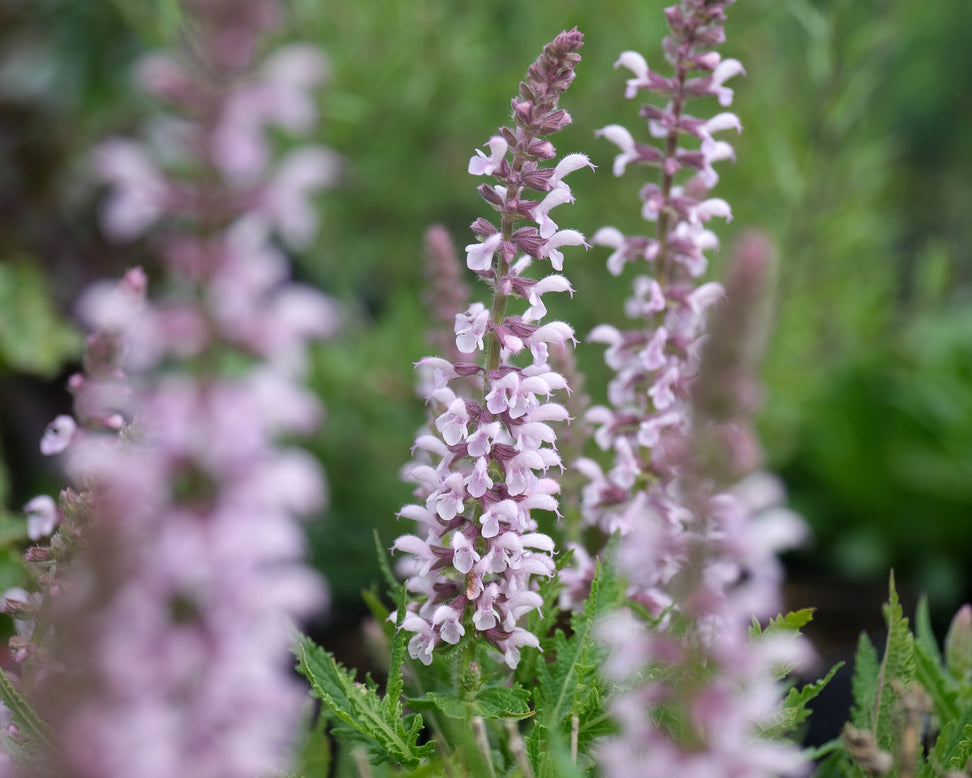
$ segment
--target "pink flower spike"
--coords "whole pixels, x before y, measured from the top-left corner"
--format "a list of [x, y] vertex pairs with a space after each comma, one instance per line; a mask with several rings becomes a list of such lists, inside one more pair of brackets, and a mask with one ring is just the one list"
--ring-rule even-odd
[[260, 70], [276, 85], [285, 85], [293, 89], [306, 90], [323, 82], [328, 75], [328, 64], [321, 52], [315, 45], [298, 43], [289, 45], [269, 57]]
[[495, 421], [484, 424], [480, 424], [472, 434], [467, 437], [467, 453], [471, 456], [479, 458], [487, 456], [490, 452], [492, 447], [492, 441], [500, 434], [501, 426], [500, 422]]
[[592, 244], [607, 246], [615, 249], [607, 260], [608, 271], [613, 275], [620, 275], [624, 265], [627, 261], [626, 250], [627, 243], [625, 237], [617, 228], [608, 226], [599, 229], [592, 238]]
[[465, 575], [469, 573], [475, 563], [480, 561], [481, 555], [477, 553], [474, 544], [461, 532], [455, 532], [452, 539], [453, 559], [453, 566], [461, 573]]
[[487, 143], [491, 151], [489, 158], [479, 149], [474, 150], [476, 155], [469, 160], [468, 173], [472, 175], [492, 175], [498, 170], [505, 158], [508, 148], [508, 142], [500, 136], [494, 136]]
[[320, 147], [305, 147], [292, 151], [280, 162], [277, 172], [262, 196], [261, 210], [289, 247], [300, 248], [307, 246], [313, 237], [317, 226], [317, 215], [310, 198], [313, 193], [336, 182], [340, 168], [339, 158], [334, 152]]
[[[470, 496], [477, 499], [481, 498], [494, 484], [488, 473], [488, 459], [484, 456], [477, 459], [472, 472], [466, 481], [466, 489]], [[458, 570], [458, 565], [454, 565]]]
[[490, 583], [486, 587], [476, 602], [476, 610], [473, 616], [473, 621], [475, 628], [481, 631], [485, 631], [496, 627], [499, 622], [499, 616], [494, 608], [494, 604], [499, 594], [498, 587], [495, 583]]
[[500, 532], [500, 520], [507, 526], [512, 525], [516, 522], [519, 511], [516, 504], [513, 500], [507, 499], [495, 504], [480, 517], [482, 524], [481, 537], [488, 539], [497, 536]]
[[58, 415], [46, 428], [41, 439], [40, 446], [41, 453], [46, 456], [54, 455], [65, 451], [71, 443], [77, 429], [77, 424], [71, 416], [65, 415]]
[[532, 346], [539, 342], [564, 344], [568, 339], [576, 345], [576, 341], [573, 329], [567, 324], [563, 322], [555, 321], [540, 326], [527, 340], [528, 345]]
[[404, 535], [397, 538], [391, 549], [393, 551], [403, 551], [419, 558], [424, 562], [422, 575], [426, 575], [431, 565], [437, 560], [428, 543], [413, 535]]
[[458, 377], [458, 375], [452, 363], [445, 359], [438, 357], [429, 356], [423, 358], [414, 364], [416, 368], [428, 370], [432, 376], [432, 391], [445, 388], [450, 381]]

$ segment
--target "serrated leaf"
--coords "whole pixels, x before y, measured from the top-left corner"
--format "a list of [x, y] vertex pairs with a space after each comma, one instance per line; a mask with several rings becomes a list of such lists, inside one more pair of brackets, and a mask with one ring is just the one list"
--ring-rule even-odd
[[865, 730], [871, 729], [875, 699], [877, 694], [880, 665], [875, 647], [866, 634], [861, 632], [858, 642], [854, 665], [854, 674], [852, 678], [852, 694], [854, 702], [851, 713], [851, 721], [857, 728]]
[[[584, 739], [579, 741], [579, 750], [583, 750], [603, 728], [609, 726], [602, 706], [597, 669], [604, 656], [606, 650], [595, 641], [595, 623], [622, 601], [623, 590], [611, 566], [602, 560], [597, 565], [589, 596], [582, 612], [573, 614], [571, 621], [572, 633], [569, 637], [559, 630], [546, 641], [545, 650], [547, 656], [553, 655], [553, 662], [538, 664], [534, 691], [534, 706], [538, 713], [533, 730], [528, 738], [528, 753], [538, 774], [549, 750], [547, 746], [554, 733], [560, 738], [569, 736], [572, 717], [577, 716], [582, 721], [597, 722], [583, 732]], [[616, 546], [616, 540], [605, 551], [604, 558], [610, 558]]]
[[[408, 767], [416, 766], [420, 760], [434, 753], [435, 744], [418, 745], [417, 740], [424, 724], [419, 713], [403, 718], [400, 698], [389, 693], [383, 701], [372, 684], [366, 685], [356, 682], [353, 674], [338, 663], [331, 654], [313, 643], [309, 638], [301, 635], [296, 648], [299, 663], [298, 670], [309, 680], [315, 695], [324, 703], [326, 715], [339, 721], [345, 726], [335, 729], [335, 735], [341, 734], [366, 744], [376, 761], [392, 760]], [[389, 675], [389, 691], [397, 685]], [[400, 658], [398, 670], [400, 680]]]
[[4, 671], [0, 670], [0, 699], [10, 712], [13, 721], [17, 726], [21, 735], [27, 739], [31, 745], [31, 750], [35, 748], [42, 753], [53, 756], [58, 752], [53, 731], [37, 714], [11, 682]]
[[951, 687], [941, 665], [934, 657], [930, 656], [924, 643], [915, 641], [914, 653], [916, 676], [918, 681], [931, 698], [935, 712], [942, 721], [950, 721], [958, 717], [961, 713], [958, 701], [958, 692]]
[[306, 776], [324, 776], [328, 774], [331, 763], [331, 747], [327, 732], [327, 718], [320, 715], [314, 723], [307, 727], [298, 752], [295, 769], [293, 775], [302, 778]]
[[815, 682], [806, 684], [801, 689], [791, 688], [782, 703], [780, 720], [776, 724], [761, 731], [760, 736], [770, 739], [782, 737], [791, 734], [809, 717], [812, 712], [807, 706], [809, 702], [816, 698], [832, 679], [838, 670], [844, 666], [844, 662], [837, 662], [824, 677]]
[[860, 776], [866, 778], [861, 770], [851, 763], [839, 737], [827, 743], [817, 749], [808, 749], [804, 753], [807, 759], [820, 760], [813, 773], [813, 778], [848, 778]]
[[378, 565], [387, 586], [392, 600], [397, 601], [401, 598], [404, 587], [395, 577], [388, 559], [387, 551], [381, 542], [379, 532], [375, 528], [373, 535]]
[[920, 645], [924, 649], [926, 657], [931, 660], [940, 668], [944, 668], [944, 662], [932, 629], [927, 597], [922, 596], [916, 609], [915, 620], [915, 637], [916, 645]]
[[781, 614], [770, 620], [766, 627], [762, 628], [755, 619], [750, 630], [750, 639], [760, 636], [783, 633], [798, 633], [812, 620], [815, 608], [805, 608], [797, 611]]
[[872, 720], [875, 724], [874, 731], [879, 745], [886, 750], [891, 750], [896, 740], [896, 730], [893, 719], [893, 714], [898, 696], [893, 688], [892, 681], [897, 681], [906, 689], [910, 687], [916, 676], [915, 662], [914, 639], [908, 621], [905, 617], [894, 585], [893, 571], [889, 583], [889, 599], [883, 608], [888, 630], [884, 656], [881, 663]]
[[531, 693], [518, 684], [511, 687], [489, 687], [482, 690], [476, 697], [476, 708], [480, 716], [486, 719], [510, 718], [523, 719], [535, 714], [530, 707]]
[[518, 685], [511, 687], [489, 687], [482, 689], [473, 699], [464, 699], [450, 695], [442, 695], [430, 692], [417, 700], [410, 700], [410, 704], [416, 704], [424, 708], [431, 703], [448, 717], [468, 721], [471, 716], [479, 716], [484, 719], [523, 719], [535, 715], [529, 705], [531, 693]]
[[398, 605], [394, 636], [391, 645], [391, 657], [384, 701], [385, 709], [389, 717], [393, 718], [402, 715], [401, 699], [404, 689], [404, 683], [402, 671], [406, 650], [406, 640], [408, 640], [408, 634], [402, 627], [406, 613], [407, 594], [405, 587], [401, 587]]
[[972, 756], [972, 708], [965, 710], [961, 721], [950, 722], [951, 726], [943, 729], [936, 744], [935, 755], [939, 763], [950, 769], [963, 770]]
[[391, 612], [387, 608], [375, 592], [369, 589], [363, 589], [360, 593], [365, 604], [378, 625], [382, 627], [383, 632], [390, 638], [395, 632], [395, 626], [388, 621]]
[[[559, 573], [569, 566], [574, 556], [574, 549], [568, 549], [558, 557], [556, 565], [557, 574], [539, 582], [538, 592], [547, 610], [546, 619], [544, 613], [539, 609], [534, 609], [527, 617], [525, 628], [530, 633], [543, 637], [550, 629], [552, 623], [556, 623], [560, 611], [556, 604], [559, 597], [559, 593], [563, 586], [562, 579]], [[545, 663], [542, 654], [536, 651], [525, 652], [517, 671], [517, 677], [522, 681], [535, 678], [538, 671], [537, 666]], [[551, 610], [554, 614], [554, 618], [549, 618]]]

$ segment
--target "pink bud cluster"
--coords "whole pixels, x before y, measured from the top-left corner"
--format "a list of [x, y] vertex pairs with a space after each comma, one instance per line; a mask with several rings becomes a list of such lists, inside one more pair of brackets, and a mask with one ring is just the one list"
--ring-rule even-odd
[[333, 304], [319, 292], [293, 283], [279, 241], [296, 248], [307, 244], [316, 226], [310, 195], [335, 176], [335, 157], [324, 149], [300, 146], [275, 163], [270, 127], [306, 132], [316, 116], [310, 90], [324, 73], [322, 56], [309, 45], [282, 49], [260, 62], [260, 41], [281, 17], [278, 0], [186, 0], [188, 57], [157, 54], [140, 63], [141, 87], [172, 105], [153, 135], [156, 145], [117, 139], [99, 148], [95, 165], [110, 187], [102, 219], [108, 235], [119, 240], [145, 235], [160, 260], [156, 299], [145, 301], [145, 274], [131, 272], [120, 286], [96, 285], [80, 300], [80, 317], [93, 329], [83, 374], [71, 379], [78, 421], [59, 417], [45, 435], [42, 447], [50, 454], [64, 449], [69, 474], [80, 491], [63, 493], [61, 507], [76, 549], [50, 606], [49, 664], [24, 690], [57, 734], [64, 764], [35, 768], [79, 776], [247, 776], [275, 774], [284, 767], [306, 693], [288, 671], [292, 621], [325, 605], [323, 582], [302, 562], [305, 541], [298, 519], [323, 505], [324, 485], [318, 466], [307, 453], [278, 445], [279, 436], [312, 431], [321, 415], [316, 401], [301, 385], [307, 340], [329, 334], [337, 324]]
[[[429, 356], [418, 363], [433, 376], [427, 399], [436, 416], [430, 430], [416, 440], [417, 459], [405, 472], [421, 502], [405, 506], [399, 515], [416, 521], [419, 531], [396, 539], [394, 549], [409, 553], [407, 589], [420, 600], [411, 603], [402, 627], [414, 634], [409, 643], [410, 655], [428, 665], [438, 644], [457, 644], [471, 629], [500, 651], [509, 667], [517, 666], [523, 646], [539, 647], [537, 636], [518, 625], [522, 616], [543, 606], [534, 578], [553, 575], [553, 540], [539, 531], [532, 510], [557, 512], [559, 484], [546, 473], [561, 466], [552, 422], [567, 421], [566, 407], [550, 400], [554, 392], [567, 389], [565, 378], [548, 365], [548, 348], [573, 340], [573, 330], [564, 322], [541, 323], [546, 311], [542, 297], [549, 292], [573, 292], [568, 280], [557, 272], [536, 280], [524, 274], [537, 261], [548, 261], [555, 271], [563, 270], [563, 246], [586, 244], [580, 232], [559, 228], [550, 215], [553, 207], [573, 201], [564, 176], [590, 164], [586, 156], [572, 153], [549, 167], [557, 152], [547, 137], [570, 122], [570, 116], [556, 104], [573, 79], [583, 35], [574, 30], [556, 37], [532, 66], [512, 103], [515, 128], [502, 127], [469, 162], [469, 174], [494, 176], [495, 183], [479, 186], [480, 195], [497, 212], [499, 224], [480, 217], [471, 226], [480, 241], [466, 246], [466, 264], [494, 292], [491, 308], [477, 301], [455, 317], [455, 340], [458, 351], [470, 359], [455, 362]], [[523, 299], [528, 307], [522, 314], [506, 314], [508, 300]], [[481, 394], [473, 400], [460, 392], [476, 380]]]

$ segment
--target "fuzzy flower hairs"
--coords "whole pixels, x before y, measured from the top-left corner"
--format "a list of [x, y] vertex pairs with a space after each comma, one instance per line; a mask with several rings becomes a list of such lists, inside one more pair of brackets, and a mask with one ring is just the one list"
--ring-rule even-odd
[[[493, 219], [478, 218], [471, 227], [478, 240], [466, 246], [466, 264], [493, 292], [490, 305], [476, 301], [455, 317], [455, 344], [460, 354], [470, 356], [457, 362], [429, 356], [418, 363], [433, 376], [427, 399], [434, 418], [430, 429], [415, 441], [416, 457], [404, 476], [416, 484], [416, 503], [405, 506], [399, 515], [416, 522], [416, 532], [398, 537], [393, 549], [407, 553], [409, 603], [402, 627], [413, 634], [408, 647], [412, 657], [430, 665], [435, 647], [480, 637], [496, 649], [510, 668], [517, 666], [523, 647], [538, 647], [538, 637], [520, 626], [521, 617], [543, 606], [535, 578], [554, 574], [552, 538], [540, 532], [532, 510], [557, 512], [559, 484], [547, 472], [561, 466], [553, 423], [567, 421], [567, 410], [550, 397], [567, 388], [565, 379], [548, 365], [548, 349], [573, 340], [573, 329], [561, 321], [545, 322], [544, 294], [574, 291], [563, 274], [564, 247], [586, 245], [583, 234], [559, 227], [551, 215], [554, 207], [574, 201], [564, 176], [591, 164], [583, 154], [571, 154], [559, 159], [548, 137], [570, 123], [570, 115], [557, 104], [574, 79], [583, 35], [575, 29], [558, 35], [531, 66], [512, 103], [514, 127], [503, 127], [469, 160], [469, 174], [493, 177], [478, 190], [495, 214]], [[554, 273], [531, 279], [528, 269], [548, 264]], [[522, 299], [526, 310], [512, 314], [507, 308]]]

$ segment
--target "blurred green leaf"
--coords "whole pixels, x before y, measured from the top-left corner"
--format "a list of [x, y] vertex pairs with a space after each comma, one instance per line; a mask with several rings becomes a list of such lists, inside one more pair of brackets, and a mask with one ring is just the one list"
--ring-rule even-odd
[[52, 306], [45, 277], [39, 268], [24, 258], [0, 262], [0, 367], [50, 378], [55, 375], [67, 360], [78, 355], [80, 348], [80, 337], [64, 320]]

